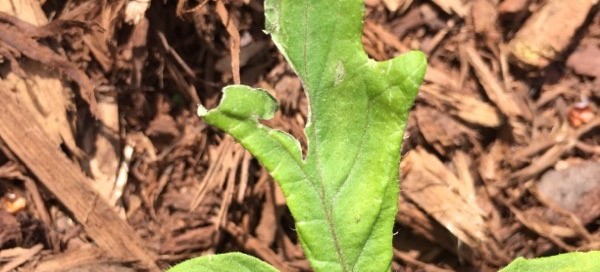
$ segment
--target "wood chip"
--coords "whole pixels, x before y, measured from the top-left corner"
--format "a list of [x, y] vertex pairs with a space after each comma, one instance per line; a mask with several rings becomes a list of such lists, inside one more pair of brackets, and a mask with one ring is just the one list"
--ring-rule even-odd
[[[83, 100], [89, 104], [90, 112], [95, 113], [96, 109], [96, 100], [94, 96], [94, 87], [87, 75], [76, 66], [63, 56], [57, 54], [49, 48], [39, 43], [21, 29], [16, 26], [4, 23], [0, 23], [0, 39], [4, 45], [9, 47], [19, 52], [30, 59], [50, 67], [62, 70], [65, 74], [78, 84], [80, 88], [80, 95]], [[10, 17], [12, 16], [0, 11], [0, 17]], [[23, 20], [19, 22], [25, 23]]]
[[[17, 220], [13, 215], [3, 209], [0, 212], [0, 245], [3, 245], [12, 240], [21, 240], [22, 236], [19, 222]], [[5, 199], [1, 199], [0, 205], [2, 205]]]
[[275, 186], [276, 186], [273, 182], [269, 182], [266, 187], [267, 189], [265, 192], [265, 199], [260, 217], [259, 223], [256, 228], [256, 232], [257, 238], [265, 243], [265, 244], [270, 245], [275, 241], [275, 236], [277, 232], [280, 228], [278, 221], [276, 210], [275, 199]]
[[[81, 157], [82, 153], [77, 146], [68, 116], [70, 109], [73, 105], [71, 101], [72, 91], [64, 86], [59, 73], [46, 69], [34, 61], [23, 59], [18, 60], [14, 59], [15, 63], [24, 74], [20, 75], [14, 68], [12, 72], [5, 74], [0, 82], [0, 89], [11, 90], [22, 102], [22, 107], [28, 107], [35, 115], [39, 122], [44, 124], [44, 129], [48, 131], [48, 135], [59, 147], [63, 142], [67, 148], [77, 156]], [[0, 3], [0, 10], [14, 16], [4, 16], [8, 19], [14, 24], [18, 24], [23, 28], [28, 28], [32, 32], [36, 32], [49, 23], [38, 2], [22, 1]], [[50, 30], [44, 32], [56, 33], [56, 28], [54, 32]], [[48, 33], [30, 33], [34, 34], [48, 34]]]
[[150, 6], [151, 0], [134, 0], [132, 1], [127, 1], [124, 12], [124, 16], [123, 20], [129, 24], [136, 24], [144, 17], [147, 10]]
[[469, 148], [475, 143], [477, 143], [478, 134], [474, 131], [450, 117], [430, 107], [423, 107], [417, 106], [414, 112], [417, 119], [419, 128], [421, 133], [426, 140], [437, 152], [443, 156], [447, 156], [449, 151], [462, 148]]
[[[88, 166], [94, 180], [93, 186], [104, 199], [108, 200], [115, 185], [119, 164], [121, 158], [120, 149], [121, 151], [120, 130], [119, 113], [116, 96], [105, 94], [98, 94], [99, 98], [98, 108], [96, 116], [100, 123], [98, 127], [94, 126], [89, 126], [84, 138], [88, 140], [85, 146], [86, 154], [90, 154], [89, 160], [85, 162]], [[95, 142], [88, 142], [91, 140]]]
[[227, 10], [222, 0], [217, 0], [216, 5], [216, 11], [220, 18], [227, 31], [230, 36], [230, 40], [231, 66], [234, 82], [234, 84], [240, 84], [241, 81], [240, 76], [240, 35], [238, 29], [234, 20], [230, 15]]
[[509, 44], [510, 52], [514, 60], [520, 65], [541, 68], [546, 66], [557, 59], [560, 55], [571, 43], [576, 32], [583, 24], [592, 8], [599, 0], [575, 0], [571, 1], [557, 0], [548, 0], [545, 5], [530, 18], [526, 22]]
[[502, 123], [502, 118], [496, 108], [480, 100], [473, 96], [451, 91], [445, 91], [430, 85], [424, 85], [421, 87], [422, 95], [426, 101], [430, 98], [441, 101], [446, 106], [445, 110], [463, 120], [469, 123], [494, 128], [499, 127]]
[[489, 32], [496, 32], [497, 30], [495, 26], [497, 18], [498, 17], [496, 7], [488, 0], [474, 0], [471, 10], [471, 17], [473, 22], [473, 26], [476, 33], [481, 34], [485, 34], [489, 35]]
[[468, 57], [469, 61], [475, 70], [484, 89], [490, 100], [496, 104], [500, 110], [502, 112], [507, 116], [513, 118], [526, 116], [519, 106], [522, 104], [513, 94], [507, 93], [495, 76], [490, 70], [474, 47], [469, 46], [465, 49]]
[[464, 243], [472, 248], [479, 248], [480, 243], [484, 243], [489, 239], [485, 232], [485, 213], [478, 206], [472, 193], [472, 185], [466, 186], [434, 156], [419, 148], [409, 152], [403, 159], [401, 167], [405, 175], [402, 185], [404, 194], [415, 203], [433, 217]]
[[[560, 134], [553, 139], [554, 144], [540, 156], [532, 160], [531, 164], [517, 171], [513, 172], [510, 176], [513, 182], [526, 180], [535, 177], [552, 166], [560, 160], [561, 156], [573, 148], [577, 143], [578, 138], [595, 128], [600, 126], [600, 119], [598, 119], [577, 129], [567, 134]], [[552, 143], [544, 142], [544, 146], [548, 146]]]
[[468, 9], [470, 8], [467, 4], [463, 4], [460, 0], [430, 0], [433, 2], [437, 5], [443, 10], [447, 13], [450, 14], [454, 13], [463, 18], [468, 14]]
[[287, 263], [282, 260], [281, 256], [277, 255], [270, 247], [258, 239], [250, 235], [245, 231], [238, 226], [231, 222], [228, 222], [223, 228], [238, 241], [238, 242], [244, 249], [274, 266], [276, 268], [282, 271], [287, 271], [294, 272], [299, 270], [293, 268]]
[[[0, 101], [2, 105], [0, 117], [0, 137], [15, 154], [49, 191], [53, 193], [84, 227], [86, 231], [97, 244], [112, 255], [137, 260], [146, 268], [153, 271], [159, 270], [154, 261], [156, 256], [147, 249], [144, 242], [127, 223], [122, 220], [114, 211], [95, 191], [90, 185], [92, 181], [48, 139], [45, 132], [28, 111], [24, 109], [7, 92], [0, 92]], [[110, 222], [110, 227], [106, 227], [106, 222]]]
[[500, 3], [498, 10], [501, 13], [517, 13], [524, 12], [528, 7], [531, 2], [531, 0], [505, 0]]
[[37, 244], [31, 248], [23, 251], [20, 255], [5, 264], [0, 268], [0, 272], [6, 272], [15, 271], [16, 268], [22, 265], [26, 262], [30, 260], [36, 255], [40, 253], [44, 246], [40, 244]]
[[396, 12], [396, 11], [400, 10], [400, 12], [403, 12], [412, 4], [413, 0], [383, 0], [383, 2], [387, 9], [392, 12]]
[[[107, 266], [111, 263], [114, 265], [119, 262], [127, 262], [127, 260], [120, 260], [108, 255], [102, 250], [96, 247], [91, 247], [89, 248], [83, 248], [69, 251], [56, 255], [54, 255], [49, 258], [43, 258], [40, 262], [36, 264], [34, 271], [38, 272], [53, 271], [57, 272], [80, 271], [88, 271], [83, 268], [92, 266], [100, 270], [88, 270], [91, 271], [109, 271]], [[132, 268], [121, 267], [123, 270], [113, 270], [111, 271], [127, 272], [134, 271]]]
[[577, 73], [581, 75], [589, 76], [593, 77], [600, 78], [600, 43], [598, 42], [588, 44], [584, 44], [580, 46], [571, 54], [567, 60], [566, 65]]
[[375, 24], [367, 21], [365, 25], [365, 31], [371, 31], [377, 35], [382, 41], [384, 43], [393, 47], [398, 53], [402, 53], [407, 51], [410, 49], [406, 45], [402, 44], [398, 38], [392, 33], [388, 31], [380, 25]]
[[453, 270], [446, 269], [440, 268], [434, 265], [422, 262], [410, 256], [410, 254], [394, 249], [393, 253], [395, 257], [401, 260], [406, 263], [417, 267], [427, 272], [452, 272]]

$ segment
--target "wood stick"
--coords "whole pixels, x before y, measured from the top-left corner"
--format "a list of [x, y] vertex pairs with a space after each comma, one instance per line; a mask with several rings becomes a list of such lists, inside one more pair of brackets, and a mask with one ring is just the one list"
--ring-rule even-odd
[[9, 91], [0, 91], [0, 104], [4, 106], [0, 107], [0, 137], [11, 150], [38, 179], [51, 192], [70, 210], [78, 222], [82, 224], [89, 236], [102, 248], [107, 252], [117, 257], [138, 260], [143, 267], [151, 271], [160, 271], [155, 262], [155, 256], [144, 246], [144, 242], [126, 222], [121, 219], [118, 215], [91, 186], [92, 181], [51, 141], [40, 123], [33, 118], [33, 114], [25, 108], [20, 107], [19, 103]]
[[514, 96], [506, 92], [490, 69], [487, 66], [475, 48], [469, 45], [465, 50], [469, 61], [473, 67], [487, 95], [492, 102], [494, 102], [501, 112], [507, 116], [512, 118], [524, 115], [519, 105]]

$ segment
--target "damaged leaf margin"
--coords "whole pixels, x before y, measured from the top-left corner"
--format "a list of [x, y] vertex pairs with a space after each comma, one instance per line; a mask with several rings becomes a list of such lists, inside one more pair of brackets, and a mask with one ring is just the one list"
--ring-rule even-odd
[[[390, 271], [392, 244], [392, 228], [398, 200], [398, 168], [400, 149], [407, 116], [425, 72], [426, 60], [421, 52], [411, 52], [386, 62], [374, 62], [363, 52], [361, 41], [363, 0], [326, 1], [322, 0], [265, 0], [266, 27], [277, 46], [301, 79], [310, 102], [309, 120], [305, 131], [308, 141], [308, 151], [304, 160], [299, 142], [287, 133], [272, 129], [260, 123], [260, 119], [271, 119], [277, 108], [277, 102], [264, 90], [238, 85], [225, 87], [221, 105], [210, 111], [200, 106], [197, 113], [206, 121], [231, 135], [255, 156], [265, 167], [282, 188], [288, 205], [295, 219], [300, 241], [307, 257], [315, 271]], [[576, 253], [529, 260], [519, 258], [501, 271], [509, 272], [530, 271], [597, 271], [600, 252]], [[249, 271], [276, 271], [273, 267], [253, 257], [237, 253], [196, 258], [174, 267], [170, 271], [221, 271], [237, 267], [241, 261], [248, 264]], [[215, 270], [204, 269], [207, 263], [220, 264]]]
[[306, 255], [315, 271], [390, 271], [392, 255], [392, 230], [397, 209], [399, 185], [398, 172], [401, 145], [408, 115], [425, 72], [426, 60], [422, 52], [411, 52], [385, 62], [377, 62], [368, 58], [363, 49], [361, 41], [364, 0], [327, 1], [319, 0], [266, 0], [265, 4], [266, 28], [277, 46], [301, 79], [310, 103], [308, 122], [305, 132], [308, 140], [308, 151], [304, 158], [298, 141], [287, 133], [269, 128], [258, 121], [273, 117], [278, 103], [266, 91], [245, 86], [235, 85], [224, 88], [220, 106], [209, 111], [200, 106], [197, 113], [208, 123], [230, 134], [259, 160], [279, 184], [295, 220], [300, 241]]

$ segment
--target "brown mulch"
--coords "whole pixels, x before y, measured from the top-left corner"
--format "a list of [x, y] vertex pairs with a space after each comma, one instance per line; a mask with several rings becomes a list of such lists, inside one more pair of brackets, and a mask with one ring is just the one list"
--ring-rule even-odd
[[[300, 82], [262, 29], [264, 24], [262, 0], [161, 1], [127, 0], [82, 1], [24, 0], [0, 2], [0, 271], [157, 271], [194, 256], [242, 250], [267, 261], [282, 271], [311, 271], [294, 233], [294, 223], [279, 188], [265, 170], [236, 141], [204, 123], [194, 112], [199, 102], [211, 109], [218, 103], [221, 88], [234, 82], [264, 88], [280, 101], [280, 110], [268, 125], [291, 133], [305, 145], [304, 130], [308, 104]], [[532, 257], [600, 248], [600, 12], [595, 0], [368, 0], [363, 41], [366, 52], [375, 60], [385, 60], [411, 49], [423, 50], [429, 57], [428, 73], [410, 118], [403, 150], [401, 192], [394, 247], [393, 271], [494, 271], [518, 256]]]

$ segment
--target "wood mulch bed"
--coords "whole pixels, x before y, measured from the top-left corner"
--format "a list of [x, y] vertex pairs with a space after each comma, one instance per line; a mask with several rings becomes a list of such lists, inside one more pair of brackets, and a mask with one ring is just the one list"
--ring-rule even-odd
[[[259, 257], [283, 271], [312, 271], [300, 248], [283, 195], [268, 173], [234, 139], [207, 125], [194, 113], [199, 102], [211, 109], [218, 103], [221, 87], [238, 82], [268, 90], [280, 102], [280, 111], [267, 125], [289, 132], [306, 144], [303, 132], [307, 114], [307, 102], [298, 79], [263, 31], [264, 22], [262, 0], [161, 1], [119, 0], [89, 1], [23, 0], [0, 2], [0, 200], [0, 271], [159, 271], [185, 259], [205, 254], [240, 251]], [[401, 191], [394, 246], [393, 271], [494, 271], [519, 256], [531, 257], [600, 248], [600, 15], [596, 0], [367, 0], [363, 45], [372, 59], [385, 60], [414, 48], [426, 52], [429, 63], [425, 81], [410, 117], [403, 149]]]

